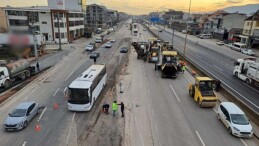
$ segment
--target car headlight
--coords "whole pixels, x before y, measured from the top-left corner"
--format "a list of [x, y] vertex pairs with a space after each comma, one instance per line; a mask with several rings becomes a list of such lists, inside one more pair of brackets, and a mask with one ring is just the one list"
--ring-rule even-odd
[[239, 131], [240, 131], [238, 128], [234, 127], [233, 126], [234, 130]]

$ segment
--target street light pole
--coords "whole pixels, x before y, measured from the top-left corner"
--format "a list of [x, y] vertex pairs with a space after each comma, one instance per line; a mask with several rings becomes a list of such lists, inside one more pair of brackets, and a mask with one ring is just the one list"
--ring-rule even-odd
[[190, 16], [191, 0], [190, 1], [189, 6], [189, 10], [188, 17], [186, 23], [186, 33], [185, 38], [184, 47], [183, 58], [185, 59], [186, 43], [187, 41], [187, 31], [188, 27], [187, 22]]

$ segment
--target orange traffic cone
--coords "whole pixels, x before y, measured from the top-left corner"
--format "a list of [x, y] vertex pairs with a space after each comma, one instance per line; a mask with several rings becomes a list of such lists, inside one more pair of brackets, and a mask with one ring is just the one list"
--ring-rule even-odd
[[58, 109], [58, 104], [56, 103], [54, 103], [53, 107], [54, 109]]
[[36, 133], [37, 132], [41, 131], [41, 128], [39, 124], [36, 124], [35, 129]]

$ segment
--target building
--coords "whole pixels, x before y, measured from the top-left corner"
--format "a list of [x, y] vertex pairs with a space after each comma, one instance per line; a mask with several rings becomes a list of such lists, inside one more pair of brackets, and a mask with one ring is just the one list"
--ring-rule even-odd
[[[250, 46], [254, 48], [259, 48], [259, 9], [255, 14], [251, 16], [246, 19], [245, 20], [243, 28], [243, 32], [241, 36], [240, 34], [240, 39], [242, 43], [248, 44], [248, 46]], [[248, 41], [248, 40], [250, 36], [250, 41]]]
[[246, 14], [236, 13], [231, 13], [233, 14], [228, 14], [224, 16], [223, 15], [222, 21], [223, 19], [222, 28], [227, 31], [228, 35], [228, 42], [230, 42], [237, 41], [240, 34], [241, 36], [243, 29], [243, 28], [245, 21], [246, 17], [247, 18]]
[[109, 15], [109, 19], [108, 20], [107, 25], [111, 27], [115, 26], [119, 21], [119, 16], [118, 11], [114, 10], [107, 9], [109, 10], [107, 11]]
[[83, 35], [84, 29], [83, 21], [84, 21], [83, 13], [79, 11], [70, 10], [66, 9], [52, 9], [47, 6], [34, 6], [30, 7], [6, 7], [2, 8], [5, 12], [7, 23], [7, 28], [9, 32], [13, 32], [32, 33], [33, 25], [35, 26], [35, 32], [44, 35], [46, 42], [51, 43], [58, 43], [59, 39], [58, 26], [60, 26], [60, 35], [62, 43], [66, 43], [70, 42], [79, 37]]
[[6, 18], [5, 12], [1, 7], [0, 10], [0, 33], [4, 33], [8, 31], [7, 20], [7, 16]]
[[87, 5], [86, 10], [86, 23], [87, 27], [94, 29], [99, 28], [105, 28], [107, 27], [108, 19], [110, 18], [108, 13], [108, 9], [105, 7], [100, 5], [94, 4], [90, 4], [92, 5]]
[[82, 6], [86, 4], [86, 0], [48, 0], [48, 7], [51, 9], [68, 9], [74, 11], [82, 11], [83, 7]]
[[165, 20], [169, 23], [177, 22], [181, 23], [182, 22], [184, 13], [181, 11], [177, 11], [170, 9], [169, 11], [165, 12], [165, 14], [163, 16], [164, 20]]
[[211, 14], [208, 14], [206, 19], [205, 19], [203, 27], [204, 27], [203, 29], [203, 33], [208, 34], [214, 34], [214, 37], [215, 35], [217, 39], [217, 36], [221, 36], [224, 31], [223, 29], [222, 31], [223, 16], [227, 15], [228, 13], [224, 11], [217, 11]]

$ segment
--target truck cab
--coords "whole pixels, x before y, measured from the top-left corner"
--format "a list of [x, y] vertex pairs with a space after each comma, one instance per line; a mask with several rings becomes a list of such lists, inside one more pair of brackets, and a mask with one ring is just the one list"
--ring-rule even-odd
[[10, 80], [9, 73], [7, 67], [0, 67], [0, 87], [7, 86], [9, 85], [5, 85], [9, 83], [8, 80]]

